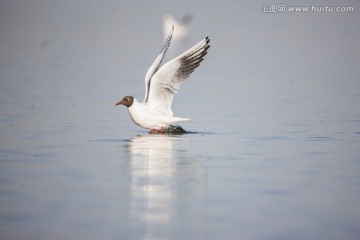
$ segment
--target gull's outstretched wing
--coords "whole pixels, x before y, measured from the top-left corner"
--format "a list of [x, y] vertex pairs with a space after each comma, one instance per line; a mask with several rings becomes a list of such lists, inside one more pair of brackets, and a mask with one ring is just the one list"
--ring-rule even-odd
[[145, 78], [145, 94], [143, 102], [147, 102], [149, 94], [149, 90], [151, 81], [151, 79], [158, 70], [164, 57], [167, 50], [169, 48], [173, 33], [174, 29], [174, 27], [173, 25], [169, 35], [160, 53], [151, 66], [148, 70], [146, 75]]
[[207, 52], [208, 48], [210, 47], [209, 43], [210, 39], [207, 37], [179, 56], [163, 65], [153, 76], [151, 79], [151, 84], [149, 85], [148, 102], [152, 108], [157, 110], [168, 116], [172, 116], [171, 106], [174, 94], [179, 90], [180, 84], [186, 80], [195, 69], [199, 66]]

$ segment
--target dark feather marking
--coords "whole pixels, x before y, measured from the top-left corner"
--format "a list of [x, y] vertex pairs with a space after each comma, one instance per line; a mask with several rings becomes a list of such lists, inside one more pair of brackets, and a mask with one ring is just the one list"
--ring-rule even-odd
[[200, 64], [203, 61], [204, 57], [207, 53], [207, 51], [210, 46], [208, 44], [210, 40], [207, 36], [206, 39], [206, 45], [196, 50], [181, 58], [180, 61], [181, 65], [174, 75], [175, 79], [180, 79], [175, 81], [178, 81], [187, 78]]

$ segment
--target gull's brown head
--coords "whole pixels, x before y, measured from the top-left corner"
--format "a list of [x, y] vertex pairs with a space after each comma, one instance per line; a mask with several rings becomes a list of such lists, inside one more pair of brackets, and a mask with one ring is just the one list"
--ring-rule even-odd
[[127, 96], [125, 97], [119, 102], [115, 104], [116, 106], [119, 105], [123, 105], [127, 107], [129, 107], [133, 104], [134, 98], [131, 96]]

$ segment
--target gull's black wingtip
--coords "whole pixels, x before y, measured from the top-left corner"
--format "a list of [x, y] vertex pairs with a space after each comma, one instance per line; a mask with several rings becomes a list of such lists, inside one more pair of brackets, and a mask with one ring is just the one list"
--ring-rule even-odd
[[206, 46], [207, 44], [205, 51], [209, 48], [210, 48], [210, 43], [209, 45], [210, 39], [207, 35], [205, 39], [206, 39]]
[[206, 44], [208, 44], [210, 41], [210, 39], [207, 35], [205, 39], [206, 40]]

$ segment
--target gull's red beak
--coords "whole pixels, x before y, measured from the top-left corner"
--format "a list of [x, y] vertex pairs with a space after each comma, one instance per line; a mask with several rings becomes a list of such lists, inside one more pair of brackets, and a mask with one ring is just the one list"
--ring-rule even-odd
[[115, 106], [122, 105], [121, 101], [117, 103], [116, 102]]

